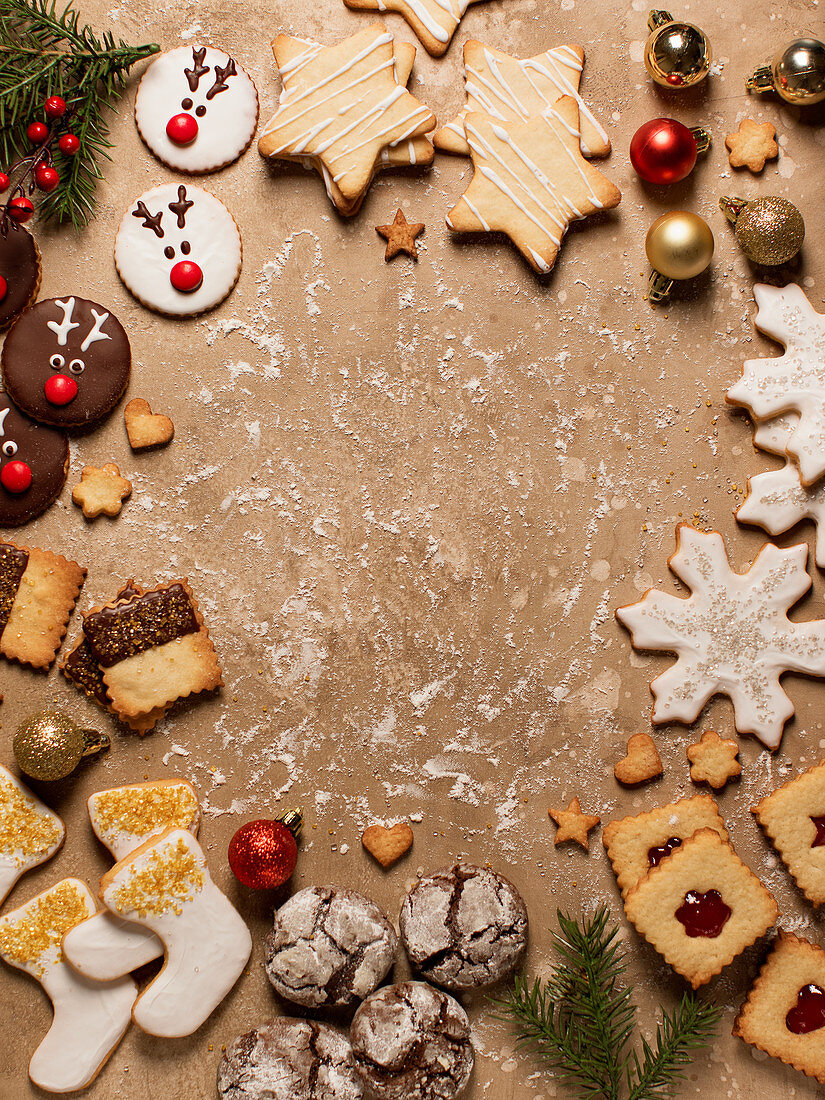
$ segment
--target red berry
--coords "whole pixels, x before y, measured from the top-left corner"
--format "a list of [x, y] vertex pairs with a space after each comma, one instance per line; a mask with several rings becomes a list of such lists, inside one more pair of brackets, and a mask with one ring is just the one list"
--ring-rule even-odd
[[28, 221], [32, 216], [34, 212], [34, 207], [31, 201], [27, 197], [19, 196], [10, 200], [8, 204], [8, 216], [18, 224], [22, 224]]
[[196, 119], [188, 113], [180, 113], [170, 118], [166, 126], [166, 133], [171, 142], [177, 145], [184, 146], [190, 144], [197, 136], [199, 127]]
[[184, 293], [190, 293], [196, 291], [201, 285], [203, 281], [203, 274], [200, 266], [192, 261], [180, 261], [172, 267], [170, 274], [170, 282], [175, 289]]
[[32, 483], [32, 475], [30, 467], [24, 462], [16, 460], [6, 464], [0, 471], [0, 484], [10, 493], [22, 493], [29, 489]]
[[5, 299], [7, 293], [8, 287], [7, 281], [4, 277], [0, 276], [0, 303]]
[[55, 168], [49, 165], [39, 165], [35, 170], [34, 176], [36, 184], [42, 191], [47, 192], [53, 191], [58, 185], [60, 178], [58, 173]]
[[27, 137], [31, 144], [36, 145], [41, 145], [45, 142], [49, 135], [49, 130], [45, 123], [41, 122], [32, 122], [27, 129]]
[[66, 155], [72, 155], [76, 154], [80, 146], [79, 139], [73, 133], [66, 133], [59, 138], [58, 145], [60, 151]]
[[48, 118], [53, 119], [61, 118], [65, 114], [67, 107], [65, 100], [62, 97], [54, 95], [46, 99], [44, 106], [44, 112]]
[[47, 401], [52, 405], [61, 406], [67, 405], [77, 396], [78, 386], [74, 379], [62, 374], [54, 374], [47, 379], [44, 385], [44, 393]]
[[0, 193], [6, 191], [10, 185], [10, 177], [6, 173], [0, 172]]

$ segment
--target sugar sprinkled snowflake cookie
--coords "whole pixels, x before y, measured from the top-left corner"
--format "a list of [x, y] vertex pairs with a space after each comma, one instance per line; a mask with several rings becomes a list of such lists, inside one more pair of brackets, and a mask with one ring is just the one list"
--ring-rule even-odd
[[639, 603], [619, 608], [615, 614], [630, 633], [634, 648], [675, 653], [679, 660], [650, 684], [655, 701], [652, 718], [656, 725], [674, 721], [692, 724], [712, 695], [725, 694], [733, 701], [736, 728], [741, 733], [753, 733], [771, 750], [778, 748], [785, 723], [795, 710], [780, 684], [780, 676], [788, 670], [825, 677], [825, 620], [790, 622], [786, 613], [812, 585], [806, 569], [807, 545], [780, 549], [769, 543], [764, 545], [748, 571], [741, 575], [732, 570], [719, 532], [704, 533], [684, 523], [677, 526], [677, 550], [668, 562], [671, 571], [692, 590], [687, 600], [651, 588]]
[[816, 313], [800, 287], [794, 283], [781, 288], [758, 284], [753, 289], [758, 308], [754, 323], [759, 330], [787, 347], [781, 358], [745, 360], [741, 379], [728, 390], [726, 398], [729, 403], [746, 407], [757, 420], [770, 419], [784, 413], [798, 413], [796, 421], [789, 421], [790, 431], [785, 450], [798, 467], [802, 484], [810, 486], [825, 474], [825, 315]]

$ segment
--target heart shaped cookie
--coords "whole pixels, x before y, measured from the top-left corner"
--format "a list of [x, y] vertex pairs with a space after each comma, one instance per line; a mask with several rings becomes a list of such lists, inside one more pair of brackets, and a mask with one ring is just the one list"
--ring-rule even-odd
[[389, 868], [409, 850], [413, 842], [413, 832], [409, 825], [402, 822], [394, 825], [390, 828], [380, 825], [373, 825], [367, 828], [362, 835], [362, 843], [364, 847], [385, 869]]
[[148, 402], [140, 398], [135, 398], [128, 403], [124, 410], [124, 419], [130, 446], [135, 451], [164, 446], [174, 437], [174, 424], [170, 418], [162, 414], [153, 413]]
[[620, 783], [632, 786], [647, 782], [661, 775], [663, 771], [662, 762], [653, 740], [647, 733], [640, 733], [632, 736], [627, 743], [627, 755], [614, 766], [614, 776]]

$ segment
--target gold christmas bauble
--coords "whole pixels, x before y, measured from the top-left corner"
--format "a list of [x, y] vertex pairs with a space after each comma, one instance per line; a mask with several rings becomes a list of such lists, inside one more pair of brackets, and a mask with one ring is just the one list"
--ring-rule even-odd
[[775, 90], [787, 102], [799, 105], [811, 105], [825, 100], [825, 43], [812, 38], [797, 39], [777, 54], [772, 61], [771, 68]]
[[651, 78], [661, 86], [676, 90], [689, 88], [698, 84], [708, 76], [713, 53], [709, 41], [704, 31], [692, 24], [674, 20], [670, 13], [665, 11], [651, 11], [648, 23], [651, 33], [647, 40], [644, 51], [644, 64]]
[[20, 769], [33, 779], [53, 782], [65, 778], [74, 771], [82, 758], [109, 747], [109, 738], [95, 731], [82, 729], [64, 713], [54, 710], [47, 710], [29, 718], [20, 725], [13, 741], [13, 752]]
[[797, 254], [802, 245], [805, 234], [805, 226], [801, 213], [792, 203], [781, 197], [765, 197], [750, 201], [744, 199], [723, 196], [720, 200], [720, 207], [734, 226], [737, 240], [748, 259], [755, 263], [768, 266], [775, 266], [788, 262]]
[[647, 234], [645, 246], [648, 259], [654, 269], [669, 280], [682, 280], [695, 277], [705, 270], [712, 259], [714, 248], [714, 239], [710, 227], [704, 219], [693, 213], [685, 211], [672, 211], [661, 216], [652, 224]]

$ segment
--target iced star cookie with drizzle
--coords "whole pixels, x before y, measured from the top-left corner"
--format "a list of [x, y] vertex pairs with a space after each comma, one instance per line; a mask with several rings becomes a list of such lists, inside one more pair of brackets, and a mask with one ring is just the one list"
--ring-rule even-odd
[[195, 174], [217, 171], [239, 158], [248, 147], [254, 135], [258, 118], [258, 95], [253, 81], [237, 61], [222, 50], [206, 46], [192, 47], [186, 46], [161, 54], [147, 69], [138, 87], [135, 103], [135, 120], [141, 139], [159, 160], [178, 171]]
[[479, 0], [344, 0], [346, 6], [352, 9], [383, 12], [392, 11], [400, 13], [411, 27], [427, 50], [432, 56], [439, 57], [445, 53], [456, 30], [468, 7]]
[[19, 878], [27, 871], [51, 859], [62, 845], [65, 835], [65, 828], [61, 819], [55, 814], [6, 769], [0, 764], [0, 905]]

